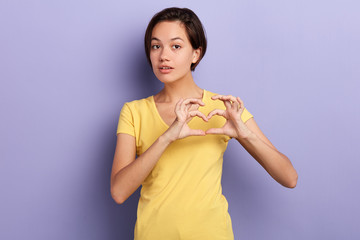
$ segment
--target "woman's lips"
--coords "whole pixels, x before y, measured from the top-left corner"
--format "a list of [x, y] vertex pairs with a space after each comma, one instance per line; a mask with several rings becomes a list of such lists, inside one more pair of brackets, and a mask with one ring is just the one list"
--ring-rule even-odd
[[166, 68], [161, 67], [160, 66], [159, 71], [164, 74], [170, 73], [173, 69], [174, 68], [168, 67], [164, 67]]

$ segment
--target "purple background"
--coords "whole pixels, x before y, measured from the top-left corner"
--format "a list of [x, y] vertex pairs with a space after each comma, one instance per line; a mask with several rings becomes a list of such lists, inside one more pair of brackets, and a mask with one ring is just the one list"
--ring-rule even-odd
[[204, 24], [208, 39], [208, 51], [194, 74], [195, 81], [202, 88], [219, 93], [240, 96], [264, 133], [280, 151], [289, 157], [299, 174], [298, 186], [294, 189], [287, 189], [276, 183], [236, 140], [231, 140], [224, 158], [223, 191], [228, 201], [236, 239], [302, 240], [307, 239], [359, 239], [360, 194], [359, 189], [359, 132], [360, 29], [359, 0], [303, 1], [276, 0], [272, 1], [183, 1], [179, 3], [167, 1], [69, 1], [4, 1], [0, 1], [0, 77], [1, 81], [0, 96], [1, 123], [0, 128], [0, 239], [132, 239], [140, 187], [123, 205], [117, 205], [110, 196], [110, 175], [115, 147], [117, 122], [123, 102], [150, 96], [160, 90], [161, 85], [147, 64], [143, 48], [143, 36], [148, 21], [157, 11], [170, 6], [189, 7], [195, 11]]

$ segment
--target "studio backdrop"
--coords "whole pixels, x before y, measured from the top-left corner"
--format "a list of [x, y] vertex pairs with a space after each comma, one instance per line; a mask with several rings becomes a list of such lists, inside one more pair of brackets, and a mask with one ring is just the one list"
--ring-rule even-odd
[[144, 33], [148, 22], [154, 14], [164, 8], [173, 6], [190, 8], [199, 16], [205, 28], [208, 41], [208, 51], [194, 72], [195, 83], [200, 87], [221, 94], [239, 96], [261, 129], [279, 151], [291, 160], [300, 177], [295, 189], [286, 188], [275, 182], [247, 151], [234, 139], [230, 141], [224, 157], [222, 182], [223, 192], [228, 201], [235, 239], [260, 240], [360, 239], [359, 225], [360, 179], [359, 129], [360, 29], [359, 1], [342, 0], [288, 1], [284, 0], [200, 1], [135, 1], [65, 0], [61, 1], [25, 0], [8, 1], [2, 0], [0, 4], [0, 107], [1, 113], [0, 136], [0, 239], [74, 240], [85, 239], [133, 239], [137, 205], [141, 187], [121, 205], [115, 203], [110, 194], [110, 176], [116, 141], [116, 129], [121, 108], [125, 102], [150, 96], [161, 90], [162, 84], [155, 77], [147, 63], [143, 46]]

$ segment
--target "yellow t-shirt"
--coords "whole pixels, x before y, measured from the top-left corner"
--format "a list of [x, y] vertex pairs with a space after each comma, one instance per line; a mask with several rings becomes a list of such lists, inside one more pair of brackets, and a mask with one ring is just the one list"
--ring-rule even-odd
[[[170, 144], [164, 152], [153, 169], [142, 184], [141, 195], [138, 203], [137, 218], [134, 233], [135, 240], [221, 240], [234, 240], [231, 220], [228, 210], [228, 203], [222, 192], [221, 179], [222, 175], [223, 155], [226, 149], [230, 137], [225, 135], [207, 135], [205, 136], [192, 136], [177, 140]], [[117, 133], [125, 133], [136, 137], [136, 152], [138, 156], [145, 152], [159, 136], [163, 134], [169, 127], [160, 116], [156, 107], [153, 96], [125, 103], [121, 111], [118, 124]], [[194, 117], [188, 124], [190, 128], [205, 130], [214, 127], [222, 127], [227, 120], [223, 117], [215, 115], [207, 123], [198, 117]], [[212, 100], [210, 96], [217, 95], [204, 89], [203, 98], [204, 106], [200, 106], [199, 110], [207, 116], [209, 112], [215, 109], [226, 109], [222, 100]], [[241, 116], [242, 121], [244, 122], [254, 116], [245, 108]]]

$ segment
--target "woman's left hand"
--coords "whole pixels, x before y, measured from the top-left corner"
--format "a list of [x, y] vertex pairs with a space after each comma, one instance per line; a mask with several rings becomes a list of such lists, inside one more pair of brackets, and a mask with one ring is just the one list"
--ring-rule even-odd
[[215, 115], [223, 116], [227, 120], [223, 127], [219, 128], [211, 128], [206, 131], [206, 134], [224, 134], [237, 139], [244, 138], [248, 136], [251, 132], [241, 119], [241, 115], [245, 109], [243, 102], [239, 97], [235, 97], [231, 95], [217, 95], [210, 97], [214, 100], [218, 99], [224, 102], [225, 107], [226, 105], [226, 110], [218, 109], [211, 111], [208, 115], [208, 119]]

